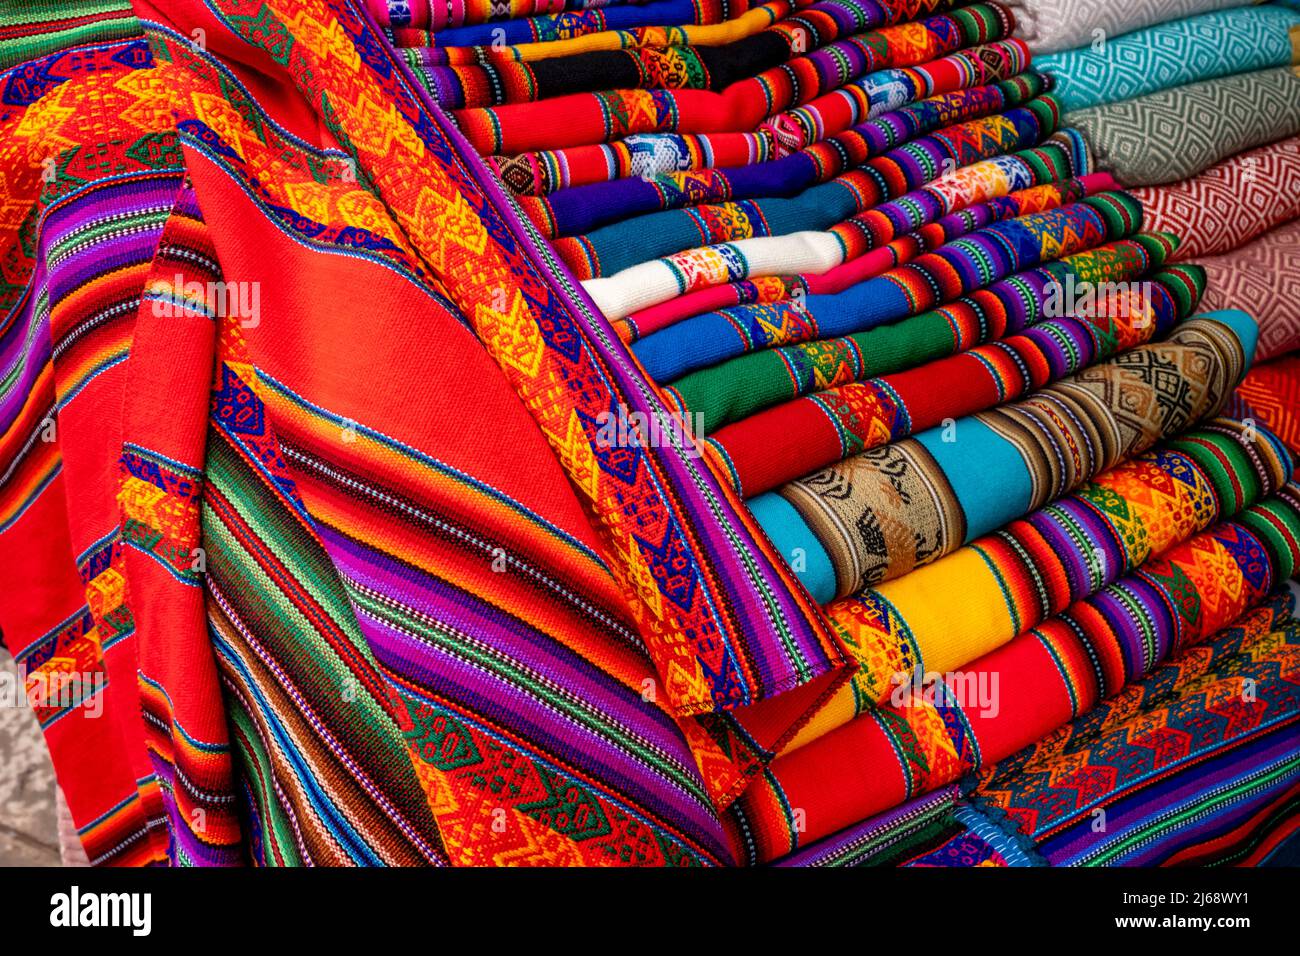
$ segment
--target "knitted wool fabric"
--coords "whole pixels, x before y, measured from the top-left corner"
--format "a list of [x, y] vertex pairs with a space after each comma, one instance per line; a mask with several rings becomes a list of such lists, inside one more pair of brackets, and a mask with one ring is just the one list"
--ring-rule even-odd
[[[1292, 582], [1205, 644], [1187, 649], [1108, 700], [1011, 756], [980, 771], [966, 786], [948, 785], [803, 848], [778, 862], [779, 866], [903, 866], [1254, 865], [1265, 859], [1297, 829], [1291, 809], [1297, 794], [1296, 704], [1291, 664], [1300, 645], [1300, 587]], [[1104, 786], [1080, 785], [1080, 781], [1105, 781]]]
[[1139, 347], [1059, 382], [1023, 401], [959, 420], [909, 439], [870, 450], [748, 502], [781, 553], [803, 559], [802, 579], [818, 594], [835, 593], [835, 579], [846, 588], [892, 580], [1051, 501], [1097, 473], [1220, 410], [1250, 365], [1255, 339], [1255, 323], [1243, 312], [1223, 312], [1182, 323], [1165, 342]]
[[1194, 176], [1234, 154], [1300, 134], [1300, 78], [1289, 66], [1226, 77], [1192, 84], [1109, 105], [1071, 112], [1065, 118], [1065, 124], [1081, 131], [1091, 147], [1098, 167], [1111, 170], [1122, 185], [1133, 187], [1164, 184]]
[[838, 0], [808, 7], [794, 21], [779, 23], [748, 39], [722, 47], [637, 47], [627, 50], [591, 52], [530, 62], [487, 54], [481, 62], [471, 65], [426, 65], [417, 50], [406, 50], [403, 56], [431, 94], [433, 101], [446, 109], [493, 106], [513, 102], [529, 102], [568, 94], [613, 89], [706, 89], [718, 91], [839, 39], [852, 37], [853, 46], [864, 43], [877, 50], [925, 40], [923, 35], [934, 25], [932, 21], [898, 22], [921, 13], [951, 7], [953, 0], [925, 0], [921, 3], [886, 5]]
[[770, 861], [843, 828], [1013, 754], [1147, 674], [1169, 656], [1201, 644], [1238, 619], [1294, 573], [1300, 560], [1300, 489], [1291, 484], [1262, 503], [1194, 537], [955, 674], [924, 674], [920, 683], [897, 684], [890, 705], [867, 713], [780, 759], [745, 794], [735, 810], [757, 861]]
[[[637, 294], [625, 282], [604, 289], [598, 279], [583, 284], [592, 296], [623, 296], [612, 306], [619, 311], [639, 301], [657, 299], [664, 288], [662, 267], [670, 265], [679, 287], [691, 290], [631, 313], [624, 321], [614, 323], [621, 337], [630, 342], [689, 317], [736, 305], [779, 301], [794, 295], [797, 287], [804, 294], [826, 294], [842, 291], [993, 222], [1056, 208], [1114, 188], [1114, 180], [1107, 174], [1091, 174], [1040, 183], [1050, 173], [1045, 165], [1030, 169], [1031, 187], [1007, 192], [1009, 181], [999, 174], [984, 178], [984, 190], [953, 198], [954, 211], [937, 218], [925, 192], [910, 194], [910, 201], [888, 203], [834, 226], [824, 234], [808, 232], [793, 235], [802, 245], [777, 273], [783, 277], [755, 283], [747, 279], [760, 278], [783, 242], [760, 238], [731, 244], [744, 252], [739, 268], [734, 257], [721, 253], [715, 260], [709, 246], [625, 270], [621, 277], [640, 273], [643, 293]], [[878, 213], [890, 209], [909, 209], [912, 218], [925, 220], [912, 231], [878, 244], [899, 227]], [[692, 266], [703, 253], [702, 269], [680, 268], [679, 259]], [[734, 273], [747, 275], [745, 280], [721, 281]], [[827, 261], [833, 264], [818, 273], [813, 270]], [[999, 169], [995, 159], [984, 168]], [[836, 252], [831, 254], [829, 240], [835, 241]], [[793, 267], [798, 275], [786, 275]]]
[[1035, 68], [1048, 73], [1058, 82], [1054, 90], [1065, 110], [1072, 111], [1130, 99], [1194, 82], [1292, 64], [1300, 55], [1300, 44], [1293, 44], [1293, 32], [1300, 32], [1300, 12], [1267, 6], [1238, 8], [1165, 23], [1095, 45], [1035, 58]]
[[546, 197], [521, 197], [520, 205], [547, 238], [578, 234], [633, 215], [713, 202], [793, 195], [810, 186], [827, 181], [922, 135], [942, 130], [941, 136], [967, 135], [1001, 121], [1001, 113], [1037, 97], [1048, 85], [1036, 74], [931, 98], [859, 125], [789, 155], [767, 162], [735, 167], [659, 174], [653, 177], [630, 178], [561, 190]]
[[[1144, 224], [1151, 229], [1173, 232], [1184, 238], [1175, 258], [1186, 261], [1228, 253], [1268, 231], [1300, 217], [1300, 137], [1293, 137], [1230, 157], [1188, 180], [1163, 186], [1135, 188], [1132, 193], [1144, 206]], [[1270, 300], [1239, 298], [1235, 301], [1268, 304]]]
[[775, 114], [755, 132], [719, 132], [684, 135], [673, 133], [632, 133], [615, 142], [528, 152], [509, 157], [486, 157], [509, 190], [522, 195], [545, 195], [560, 188], [661, 173], [766, 162], [915, 101], [1010, 79], [1024, 73], [1030, 55], [1020, 40], [1010, 40], [974, 47], [917, 67], [881, 70], [818, 97], [800, 108]]
[[[664, 389], [665, 396], [681, 414], [692, 414], [705, 435], [771, 407], [807, 394], [876, 376], [917, 368], [988, 341], [997, 341], [1040, 321], [1052, 287], [1063, 288], [1072, 281], [1081, 289], [1093, 281], [1124, 282], [1162, 265], [1177, 242], [1170, 236], [1140, 234], [1134, 238], [1109, 243], [990, 285], [939, 309], [865, 332], [837, 339], [826, 339], [753, 353], [689, 374]], [[1198, 298], [1199, 275], [1188, 270], [1190, 299]]]
[[[604, 142], [633, 133], [660, 132], [691, 133], [752, 130], [772, 114], [802, 104], [849, 81], [882, 69], [921, 65], [947, 53], [1009, 37], [1014, 22], [1004, 6], [986, 2], [923, 21], [921, 29], [899, 28], [898, 42], [879, 50], [853, 36], [715, 92], [702, 89], [614, 89], [556, 97], [544, 103], [512, 103], [493, 107], [455, 110], [453, 116], [466, 138], [482, 155], [497, 154]], [[557, 110], [565, 116], [565, 124], [558, 126], [552, 121]]]
[[1079, 252], [1131, 233], [1140, 225], [1140, 207], [1123, 193], [1103, 193], [1066, 207], [990, 225], [879, 276], [860, 282], [839, 293], [809, 295], [770, 305], [742, 306], [685, 320], [634, 343], [633, 351], [648, 373], [659, 383], [670, 383], [686, 373], [749, 352], [789, 344], [846, 335], [887, 324], [949, 302], [977, 288], [1045, 261]]
[[[1036, 321], [1044, 311], [1059, 316], [1029, 329], [905, 371], [829, 387], [726, 426], [707, 439], [708, 449], [717, 455], [743, 495], [754, 496], [850, 456], [1031, 393], [1056, 380], [1134, 346], [1158, 340], [1192, 309], [1196, 300], [1180, 294], [1184, 285], [1179, 276], [1152, 276], [1149, 281], [1101, 280], [1126, 282], [1097, 302], [1081, 303], [1067, 314], [1054, 304], [1069, 270], [1018, 276], [990, 292], [1014, 303], [1016, 294], [1039, 304], [1031, 310]], [[979, 312], [977, 304], [967, 300], [957, 303], [949, 312]], [[1024, 327], [1027, 317], [1019, 314], [1011, 324]]]
[[1255, 0], [1125, 0], [1119, 3], [1112, 0], [1007, 0], [1016, 15], [1021, 35], [1026, 39], [1035, 54], [1045, 54], [1089, 45], [1101, 37], [1108, 42], [1134, 30], [1207, 12], [1247, 6]]
[[786, 748], [792, 751], [857, 716], [866, 707], [884, 704], [897, 686], [896, 674], [954, 671], [1033, 628], [1209, 526], [1269, 497], [1287, 483], [1296, 462], [1278, 438], [1248, 418], [1221, 417], [1110, 469], [1075, 492], [904, 577], [861, 591], [830, 606], [828, 613], [861, 666], [852, 681]]
[[1207, 307], [1219, 308], [1224, 301], [1247, 302], [1260, 328], [1259, 359], [1266, 360], [1300, 349], [1300, 218], [1276, 228], [1234, 251], [1200, 260], [1209, 281]]

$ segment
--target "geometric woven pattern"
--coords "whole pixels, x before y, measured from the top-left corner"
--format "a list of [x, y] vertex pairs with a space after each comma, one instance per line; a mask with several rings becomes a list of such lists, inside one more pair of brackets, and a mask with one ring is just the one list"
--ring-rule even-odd
[[[1091, 36], [1087, 46], [1034, 60], [1034, 67], [1050, 74], [1057, 82], [1053, 90], [1067, 112], [1133, 98], [1157, 91], [1222, 76], [1291, 64], [1293, 53], [1289, 30], [1300, 21], [1300, 13], [1272, 6], [1229, 10], [1166, 23], [1117, 38], [1107, 37], [1105, 44], [1094, 44]], [[1110, 4], [1119, 9], [1133, 4]]]
[[[1168, 185], [1133, 189], [1132, 194], [1143, 203], [1145, 229], [1172, 232], [1182, 239], [1172, 261], [1198, 261], [1201, 257], [1225, 254], [1282, 224], [1300, 217], [1300, 137], [1292, 137], [1228, 158], [1192, 178]], [[1212, 303], [1244, 303], [1253, 308], [1261, 301], [1253, 297], [1240, 297], [1235, 289], [1224, 289], [1215, 282], [1210, 285]]]
[[1017, 18], [1020, 36], [1024, 37], [1035, 55], [1084, 46], [1094, 41], [1098, 31], [1109, 39], [1151, 25], [1213, 11], [1248, 5], [1253, 0], [1007, 0]]
[[1157, 185], [1191, 177], [1235, 153], [1300, 133], [1300, 78], [1287, 66], [1192, 84], [1109, 105], [1071, 112], [1065, 116], [1065, 125], [1080, 129], [1094, 152], [1098, 168], [1110, 170], [1124, 186]]
[[1296, 219], [1265, 234], [1246, 245], [1223, 255], [1198, 259], [1207, 272], [1208, 288], [1204, 303], [1206, 308], [1222, 308], [1224, 303], [1241, 304], [1258, 322], [1260, 331], [1257, 358], [1264, 361], [1300, 348], [1300, 219]]

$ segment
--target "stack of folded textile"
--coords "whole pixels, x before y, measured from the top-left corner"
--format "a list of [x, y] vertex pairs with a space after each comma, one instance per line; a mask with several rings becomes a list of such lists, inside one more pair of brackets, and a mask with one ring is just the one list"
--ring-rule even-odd
[[[31, 591], [0, 602], [0, 627], [30, 683], [65, 667], [116, 676], [108, 727], [66, 704], [41, 711], [56, 765], [94, 757], [60, 780], [91, 862], [576, 864], [1037, 865], [1262, 862], [1300, 826], [1300, 177], [1300, 9], [1227, 0], [509, 0], [310, 0], [137, 2], [86, 22], [46, 0], [45, 43], [1, 49], [12, 201], [4, 271], [6, 385], [0, 436], [0, 572]], [[211, 306], [202, 290], [244, 282], [258, 291], [265, 324]]]

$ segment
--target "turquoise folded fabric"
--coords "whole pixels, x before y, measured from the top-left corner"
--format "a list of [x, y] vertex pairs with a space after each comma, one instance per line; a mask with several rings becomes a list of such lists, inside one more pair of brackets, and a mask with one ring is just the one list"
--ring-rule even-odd
[[1233, 9], [1161, 24], [1104, 42], [1036, 58], [1034, 65], [1055, 78], [1054, 94], [1068, 111], [1108, 104], [1187, 84], [1230, 75], [1292, 64], [1300, 47], [1292, 42], [1290, 30], [1300, 27], [1300, 10], [1271, 6]]

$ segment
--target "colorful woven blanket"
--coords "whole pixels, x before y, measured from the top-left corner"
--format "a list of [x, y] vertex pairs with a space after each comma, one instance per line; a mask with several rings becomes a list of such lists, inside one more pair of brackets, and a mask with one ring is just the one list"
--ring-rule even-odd
[[795, 568], [814, 595], [824, 596], [899, 577], [1039, 507], [1109, 467], [1221, 409], [1249, 366], [1256, 334], [1254, 322], [1243, 312], [1222, 312], [1180, 324], [1166, 342], [1139, 347], [1075, 375], [1017, 403], [935, 427], [916, 437], [869, 450], [750, 501], [750, 508], [783, 555], [802, 558]]
[[1170, 655], [1206, 642], [1289, 578], [1300, 563], [1300, 487], [1291, 484], [1274, 496], [1144, 564], [1142, 568], [956, 673], [930, 672], [896, 684], [891, 702], [782, 757], [745, 793], [735, 810], [732, 824], [746, 833], [746, 849], [759, 861], [772, 860], [918, 795], [956, 781], [971, 771], [1009, 757], [1147, 674]]
[[[47, 742], [81, 850], [94, 865], [438, 865], [731, 866], [777, 859], [1016, 864], [1256, 859], [1295, 825], [1295, 597], [1279, 588], [1300, 562], [1300, 378], [1288, 255], [1299, 100], [1277, 32], [1297, 18], [1270, 8], [1165, 25], [1167, 17], [1230, 3], [1146, 0], [1104, 14], [1077, 2], [1069, 23], [1125, 29], [1052, 64], [1072, 97], [1102, 90], [1073, 130], [1004, 4], [947, 0], [148, 0], [35, 0], [0, 12], [0, 637]], [[1142, 755], [1155, 723], [1206, 731], [1147, 770], [1108, 756], [1129, 742]], [[1185, 63], [1157, 56], [1139, 77], [1119, 67], [1157, 40], [1194, 50]], [[1118, 190], [1121, 181], [1204, 172], [1141, 198]], [[1062, 3], [1018, 1], [1038, 43]], [[1062, 779], [1075, 766], [1114, 780], [1091, 800]], [[1084, 833], [1092, 810], [1116, 817], [1103, 841]], [[1250, 705], [1226, 700], [1244, 675], [1260, 684]], [[1158, 667], [1173, 696], [1142, 682]]]
[[[1286, 738], [1294, 735], [1293, 675], [1300, 632], [1294, 616], [1300, 603], [1300, 589], [1293, 583], [1202, 647], [1193, 648], [1038, 742], [958, 785], [947, 786], [802, 849], [779, 862], [781, 866], [902, 866], [1252, 865], [1266, 858], [1297, 829], [1294, 811], [1300, 767]], [[1249, 690], [1267, 684], [1265, 698]]]

